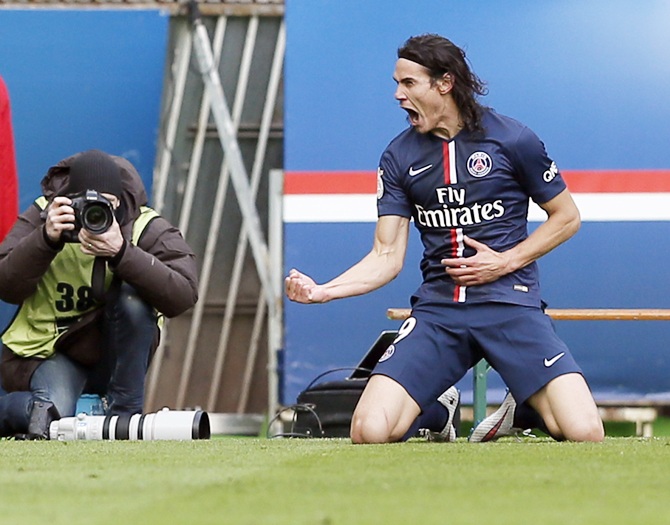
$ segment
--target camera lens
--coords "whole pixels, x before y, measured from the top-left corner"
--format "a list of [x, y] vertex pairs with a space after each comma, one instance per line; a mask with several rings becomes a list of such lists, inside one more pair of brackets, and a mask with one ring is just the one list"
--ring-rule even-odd
[[110, 207], [103, 203], [91, 203], [85, 207], [82, 213], [81, 220], [83, 227], [93, 233], [98, 234], [103, 233], [109, 229], [113, 222], [113, 216]]
[[211, 433], [209, 418], [207, 412], [201, 410], [191, 411], [171, 411], [166, 408], [155, 413], [112, 416], [91, 416], [81, 413], [74, 417], [67, 417], [51, 422], [49, 429], [50, 439], [63, 441], [78, 440], [203, 440], [210, 439]]

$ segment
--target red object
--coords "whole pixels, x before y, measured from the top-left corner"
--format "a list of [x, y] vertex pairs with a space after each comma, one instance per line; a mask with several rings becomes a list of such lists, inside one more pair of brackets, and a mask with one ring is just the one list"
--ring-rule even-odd
[[13, 225], [18, 215], [18, 183], [12, 127], [9, 95], [2, 77], [0, 77], [0, 240], [1, 242]]
[[[670, 193], [670, 169], [634, 169], [632, 170], [562, 170], [561, 174], [568, 186], [571, 193]], [[284, 190], [285, 195], [298, 194], [376, 194], [376, 171], [288, 171], [285, 173]]]

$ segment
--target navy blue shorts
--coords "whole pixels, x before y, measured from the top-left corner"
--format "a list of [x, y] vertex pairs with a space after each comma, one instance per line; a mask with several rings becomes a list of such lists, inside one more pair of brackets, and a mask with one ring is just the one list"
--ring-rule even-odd
[[526, 400], [553, 379], [567, 373], [582, 373], [566, 345], [558, 338], [550, 318], [539, 308], [503, 303], [486, 303], [429, 308], [423, 307], [415, 308], [399, 329], [397, 337], [381, 358], [373, 373], [385, 375], [400, 383], [423, 410], [447, 389], [459, 381], [482, 357], [499, 373], [519, 404]]

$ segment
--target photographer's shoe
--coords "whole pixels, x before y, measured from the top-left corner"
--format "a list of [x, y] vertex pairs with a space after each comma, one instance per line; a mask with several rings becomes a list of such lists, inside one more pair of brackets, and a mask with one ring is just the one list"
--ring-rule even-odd
[[501, 437], [515, 435], [523, 431], [524, 429], [513, 427], [514, 417], [517, 405], [511, 393], [508, 392], [501, 405], [495, 412], [481, 421], [473, 431], [469, 438], [469, 442], [485, 442], [495, 440]]
[[52, 421], [60, 419], [60, 415], [54, 404], [48, 401], [38, 400], [34, 400], [32, 406], [27, 434], [24, 435], [24, 439], [34, 440], [49, 439], [49, 428]]

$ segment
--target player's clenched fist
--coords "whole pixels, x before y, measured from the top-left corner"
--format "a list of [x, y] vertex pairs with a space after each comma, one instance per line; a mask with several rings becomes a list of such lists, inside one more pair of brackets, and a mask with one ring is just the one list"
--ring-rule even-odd
[[291, 269], [288, 276], [285, 279], [285, 289], [287, 297], [293, 301], [301, 303], [315, 303], [324, 301], [324, 294], [319, 285], [317, 285], [313, 279], [295, 269]]

